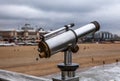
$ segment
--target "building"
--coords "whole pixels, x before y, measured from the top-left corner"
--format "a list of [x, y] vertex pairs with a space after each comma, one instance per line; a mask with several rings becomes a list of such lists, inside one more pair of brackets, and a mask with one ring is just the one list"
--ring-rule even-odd
[[109, 42], [120, 41], [120, 37], [118, 35], [110, 33], [111, 32], [101, 31], [100, 32], [96, 32], [95, 34], [95, 32], [91, 33], [88, 35], [81, 38], [80, 37], [80, 42], [83, 42], [81, 43], [86, 42]]
[[95, 40], [98, 41], [114, 41], [118, 39], [120, 37], [115, 34], [113, 34], [109, 32], [102, 31], [95, 34]]
[[36, 29], [36, 30], [29, 25], [31, 24], [26, 24], [19, 30], [11, 30], [13, 29], [9, 30], [5, 29], [4, 30], [0, 30], [0, 40], [5, 41], [11, 42], [15, 42], [16, 40], [16, 42], [29, 41], [33, 41], [37, 39], [39, 39], [40, 35], [42, 34], [43, 35], [49, 32], [44, 31], [42, 28], [37, 29], [39, 30]]

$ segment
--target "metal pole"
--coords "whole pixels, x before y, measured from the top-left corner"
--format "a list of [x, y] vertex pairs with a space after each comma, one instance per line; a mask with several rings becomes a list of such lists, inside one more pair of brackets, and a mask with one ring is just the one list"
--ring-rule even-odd
[[75, 77], [75, 70], [80, 66], [78, 64], [74, 63], [72, 63], [72, 54], [71, 45], [67, 47], [69, 48], [65, 50], [64, 53], [64, 63], [58, 64], [58, 67], [61, 71], [61, 77], [62, 78], [58, 79], [53, 78], [53, 81], [79, 81], [79, 77]]
[[70, 48], [70, 46], [67, 51], [64, 52], [64, 64], [67, 65], [71, 65], [72, 63], [72, 52]]
[[[67, 65], [72, 65], [72, 55], [71, 46], [69, 46], [67, 51], [64, 52], [64, 63], [67, 67]], [[75, 76], [75, 72], [73, 71], [65, 71], [67, 72], [62, 72], [62, 78], [69, 77], [74, 77]]]

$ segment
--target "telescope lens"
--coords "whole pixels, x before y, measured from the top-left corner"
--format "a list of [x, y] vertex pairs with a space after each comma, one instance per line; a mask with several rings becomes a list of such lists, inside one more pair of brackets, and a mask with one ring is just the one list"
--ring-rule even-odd
[[50, 52], [49, 48], [46, 43], [41, 41], [38, 46], [39, 47], [38, 50], [40, 52], [39, 57], [41, 58], [45, 58], [50, 57]]

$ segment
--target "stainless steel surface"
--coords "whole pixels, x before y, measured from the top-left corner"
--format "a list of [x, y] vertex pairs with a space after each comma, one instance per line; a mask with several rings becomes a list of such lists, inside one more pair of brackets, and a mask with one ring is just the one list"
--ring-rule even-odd
[[43, 57], [47, 57], [45, 58], [49, 57], [54, 54], [61, 51], [65, 50], [69, 45], [76, 44], [77, 38], [80, 38], [92, 32], [94, 32], [98, 30], [99, 30], [100, 25], [99, 24], [99, 23], [95, 21], [87, 25], [81, 27], [75, 30], [70, 30], [61, 34], [56, 36], [44, 41], [40, 42], [41, 43], [45, 43], [38, 47], [42, 49], [44, 48], [45, 49], [41, 52], [42, 56]]
[[74, 24], [72, 23], [68, 25], [66, 25], [63, 27], [56, 30], [52, 31], [49, 33], [44, 35], [45, 39], [46, 40], [50, 38], [60, 34], [63, 33], [74, 26]]
[[75, 34], [71, 31], [69, 31], [64, 33], [63, 33], [57, 36], [50, 39], [46, 40], [46, 42], [48, 45], [51, 51], [51, 55], [61, 51], [67, 48], [68, 45], [73, 43], [76, 42], [76, 38]]
[[[75, 81], [79, 81], [79, 78], [75, 78], [75, 70], [80, 66], [77, 64], [72, 63], [72, 52], [76, 52], [78, 49], [77, 45], [76, 44], [76, 43], [78, 39], [79, 38], [88, 34], [92, 32], [94, 32], [98, 30], [99, 30], [100, 25], [95, 21], [96, 22], [93, 22], [89, 24], [75, 30], [68, 30], [65, 32], [58, 35], [57, 36], [56, 33], [58, 34], [58, 32], [62, 31], [64, 28], [59, 29], [55, 31], [53, 31], [53, 32], [46, 35], [45, 36], [45, 37], [49, 36], [48, 37], [52, 35], [56, 35], [55, 36], [53, 36], [48, 39], [43, 40], [39, 43], [39, 47], [38, 52], [39, 50], [40, 54], [39, 56], [42, 58], [47, 58], [54, 54], [58, 52], [62, 52], [60, 51], [64, 52], [64, 63], [58, 65], [58, 67], [61, 71], [62, 72], [61, 74], [61, 78], [60, 80], [58, 79], [54, 79], [53, 77], [53, 81]], [[68, 79], [70, 80], [67, 80]]]
[[61, 74], [61, 79], [64, 80], [68, 77], [66, 77], [66, 72], [64, 71], [62, 71]]
[[64, 64], [67, 65], [71, 65], [72, 63], [72, 53], [71, 49], [68, 49], [68, 50], [64, 52]]
[[75, 76], [74, 73], [76, 72], [72, 71], [68, 71], [68, 77], [74, 77]]
[[91, 23], [91, 24], [86, 25], [79, 28], [75, 30], [75, 32], [78, 38], [79, 38], [88, 34], [92, 32], [95, 32], [96, 31], [96, 27], [95, 24]]

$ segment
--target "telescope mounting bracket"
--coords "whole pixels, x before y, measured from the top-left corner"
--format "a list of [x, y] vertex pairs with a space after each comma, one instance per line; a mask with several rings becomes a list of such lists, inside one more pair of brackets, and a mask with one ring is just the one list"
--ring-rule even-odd
[[[67, 49], [63, 51], [64, 53], [64, 63], [61, 63], [56, 66], [61, 70], [61, 78], [58, 79], [54, 78], [53, 77], [53, 81], [79, 81], [79, 77], [76, 77], [75, 74], [76, 69], [80, 66], [76, 63], [72, 63], [72, 56], [73, 50], [72, 52], [73, 48], [73, 45], [69, 45]], [[75, 47], [77, 46], [77, 48], [78, 48], [77, 44]]]

